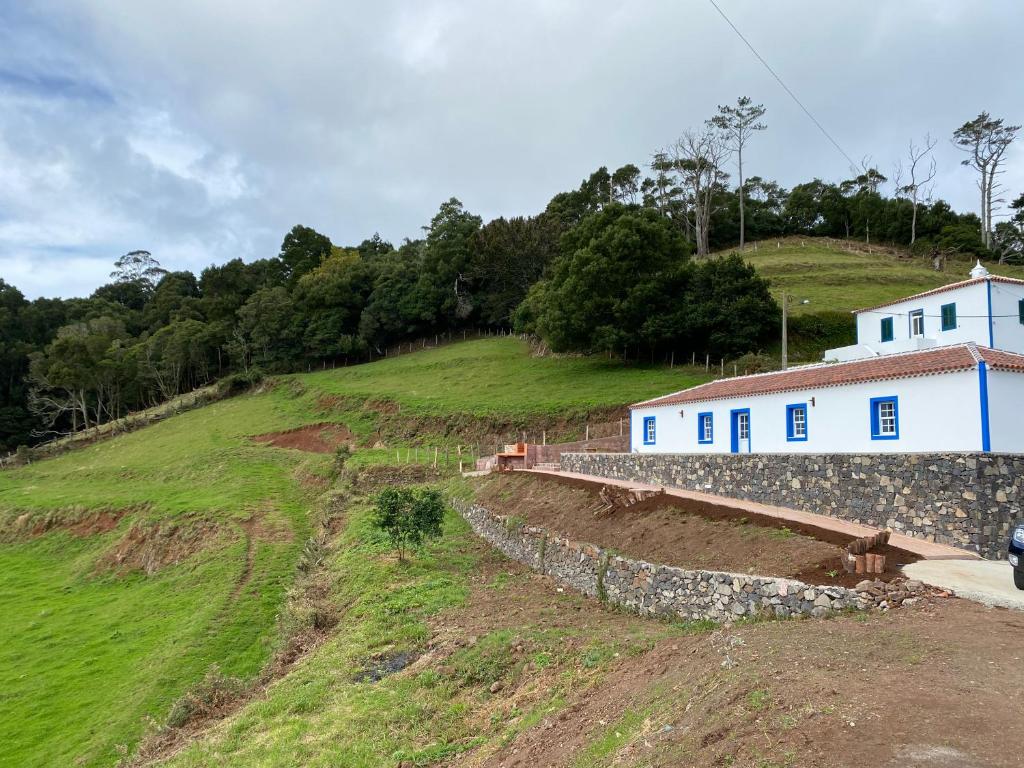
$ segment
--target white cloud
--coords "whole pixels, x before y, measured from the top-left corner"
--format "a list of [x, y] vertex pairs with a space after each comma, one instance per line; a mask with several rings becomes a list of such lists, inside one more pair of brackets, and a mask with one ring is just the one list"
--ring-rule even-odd
[[[817, 176], [836, 181], [848, 173], [847, 163], [795, 106], [708, 4], [658, 1], [626, 5], [608, 0], [533, 0], [523, 3], [386, 0], [372, 5], [331, 0], [141, 3], [124, 0], [41, 1], [0, 8], [0, 275], [31, 293], [89, 293], [109, 270], [84, 269], [77, 280], [60, 267], [72, 252], [107, 264], [127, 249], [148, 248], [170, 268], [200, 269], [211, 262], [273, 255], [292, 224], [312, 225], [340, 243], [355, 243], [377, 230], [394, 241], [417, 235], [442, 200], [455, 195], [484, 217], [537, 212], [554, 193], [574, 187], [598, 165], [643, 164], [650, 154], [742, 93], [767, 104], [769, 129], [750, 146], [749, 171], [789, 185]], [[937, 193], [960, 208], [974, 209], [976, 192], [947, 137], [982, 108], [1022, 123], [1016, 44], [1024, 30], [1024, 6], [1007, 0], [980, 5], [966, 1], [835, 4], [725, 0], [720, 4], [855, 160], [869, 154], [887, 174], [911, 137], [939, 136]], [[1024, 150], [1014, 151], [1004, 182], [1012, 192], [1024, 188]]]

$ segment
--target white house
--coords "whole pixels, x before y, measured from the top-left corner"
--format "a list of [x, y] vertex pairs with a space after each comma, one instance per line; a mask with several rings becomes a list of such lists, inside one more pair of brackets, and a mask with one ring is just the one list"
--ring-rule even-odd
[[787, 453], [983, 451], [1024, 453], [1024, 281], [990, 275], [979, 264], [967, 280], [856, 313], [858, 344], [826, 352], [825, 362], [776, 372], [722, 379], [631, 406], [631, 445], [633, 452], [696, 453], [754, 452]]

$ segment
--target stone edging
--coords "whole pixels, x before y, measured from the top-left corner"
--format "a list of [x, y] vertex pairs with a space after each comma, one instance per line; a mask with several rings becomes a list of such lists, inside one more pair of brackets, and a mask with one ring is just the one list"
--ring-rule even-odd
[[690, 570], [621, 557], [592, 544], [575, 542], [539, 527], [528, 526], [515, 519], [495, 514], [483, 507], [458, 499], [451, 499], [450, 504], [470, 525], [477, 534], [511, 558], [584, 594], [644, 615], [721, 621], [766, 614], [781, 617], [804, 615], [822, 617], [839, 610], [875, 608], [879, 601], [866, 592], [859, 593], [841, 586], [813, 586], [791, 579], [699, 570]]

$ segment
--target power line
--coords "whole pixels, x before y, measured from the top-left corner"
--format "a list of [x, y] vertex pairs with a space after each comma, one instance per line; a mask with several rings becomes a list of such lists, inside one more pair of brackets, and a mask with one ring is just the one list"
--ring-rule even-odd
[[[958, 319], [976, 319], [1001, 318], [1019, 318], [1019, 313], [1011, 314], [993, 314], [973, 315], [957, 314]], [[897, 313], [880, 310], [857, 310], [855, 314], [874, 314], [883, 315], [887, 317], [909, 317], [915, 314], [912, 312], [903, 312]], [[940, 319], [943, 315], [929, 314], [917, 315], [925, 318]]]
[[845, 158], [849, 163], [851, 169], [856, 169], [857, 165], [823, 126], [804, 105], [775, 71], [759, 53], [723, 11], [714, 0], [709, 0], [710, 3], [745, 44], [754, 55], [771, 74], [781, 86], [828, 140]]

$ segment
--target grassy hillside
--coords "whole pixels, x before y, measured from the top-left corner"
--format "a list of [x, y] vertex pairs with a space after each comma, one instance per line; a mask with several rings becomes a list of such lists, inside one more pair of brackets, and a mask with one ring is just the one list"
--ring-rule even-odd
[[[927, 258], [899, 255], [897, 251], [867, 253], [856, 250], [843, 250], [841, 241], [821, 239], [782, 240], [779, 248], [774, 241], [758, 243], [757, 250], [747, 247], [743, 257], [770, 281], [772, 293], [779, 299], [783, 290], [791, 297], [791, 311], [794, 316], [832, 311], [846, 312], [867, 307], [966, 279], [974, 262], [963, 259], [949, 259], [943, 272], [936, 272]], [[988, 265], [991, 272], [1024, 279], [1024, 267]], [[799, 303], [806, 299], [808, 304]]]
[[[311, 527], [310, 513], [330, 472], [332, 457], [254, 444], [250, 436], [329, 419], [349, 424], [361, 444], [371, 441], [380, 413], [359, 407], [363, 398], [398, 403], [404, 416], [428, 415], [440, 420], [454, 412], [513, 421], [620, 405], [686, 386], [699, 379], [662, 368], [626, 368], [604, 360], [531, 358], [526, 345], [515, 339], [492, 339], [453, 345], [362, 366], [297, 376], [266, 392], [216, 403], [120, 437], [25, 467], [0, 472], [0, 608], [8, 618], [8, 639], [0, 647], [0, 739], [5, 745], [0, 765], [112, 765], [121, 745], [133, 745], [142, 732], [144, 716], [163, 720], [173, 702], [215, 663], [225, 675], [254, 677], [282, 643], [276, 619]], [[391, 455], [389, 450], [357, 450], [353, 464], [385, 461]], [[323, 395], [344, 395], [346, 403], [323, 410]]]
[[368, 365], [296, 376], [304, 385], [320, 393], [363, 399], [384, 399], [401, 404], [404, 414], [448, 417], [465, 412], [479, 417], [496, 416], [509, 419], [526, 416], [554, 415], [633, 403], [654, 395], [690, 386], [703, 380], [687, 369], [650, 366], [624, 367], [616, 361], [595, 357], [530, 357], [525, 342], [509, 337], [467, 342], [401, 356]]
[[[309, 491], [294, 480], [295, 470], [324, 471], [325, 460], [249, 445], [245, 435], [293, 424], [301, 416], [282, 407], [281, 397], [263, 396], [236, 399], [178, 416], [146, 429], [27, 467], [0, 472], [0, 519], [4, 532], [0, 546], [0, 605], [6, 617], [6, 640], [0, 647], [0, 737], [5, 745], [0, 764], [21, 765], [111, 765], [118, 745], [134, 743], [145, 715], [163, 717], [171, 703], [215, 662], [228, 674], [250, 677], [260, 669], [277, 642], [274, 618], [293, 572], [295, 558], [308, 532]], [[107, 524], [96, 515], [105, 511]]]
[[[603, 608], [500, 557], [449, 511], [443, 538], [401, 563], [369, 524], [372, 494], [384, 481], [351, 470], [387, 460], [395, 444], [375, 448], [382, 419], [405, 418], [433, 429], [456, 413], [503, 423], [594, 411], [675, 389], [697, 381], [691, 372], [621, 367], [601, 360], [531, 358], [524, 343], [505, 339], [460, 344], [358, 367], [287, 378], [264, 391], [211, 405], [64, 456], [0, 473], [0, 604], [7, 632], [0, 650], [0, 765], [114, 766], [149, 732], [138, 764], [360, 768], [426, 766], [613, 766], [830, 765], [829, 756], [848, 755], [880, 766], [898, 760], [906, 733], [919, 745], [963, 752], [962, 764], [996, 764], [999, 742], [1024, 715], [1006, 674], [1020, 629], [1006, 614], [955, 606], [822, 621], [752, 622], [721, 629], [706, 622], [658, 622]], [[327, 421], [351, 426], [355, 453], [340, 472], [335, 457], [253, 442], [249, 437]], [[285, 640], [298, 621], [319, 628], [318, 643], [297, 647]], [[445, 491], [470, 497], [474, 484], [448, 477]], [[205, 707], [216, 711], [210, 722], [174, 717]], [[953, 680], [977, 681], [966, 698]], [[278, 676], [271, 685], [254, 684], [263, 672]], [[225, 684], [223, 674], [250, 682]]]

